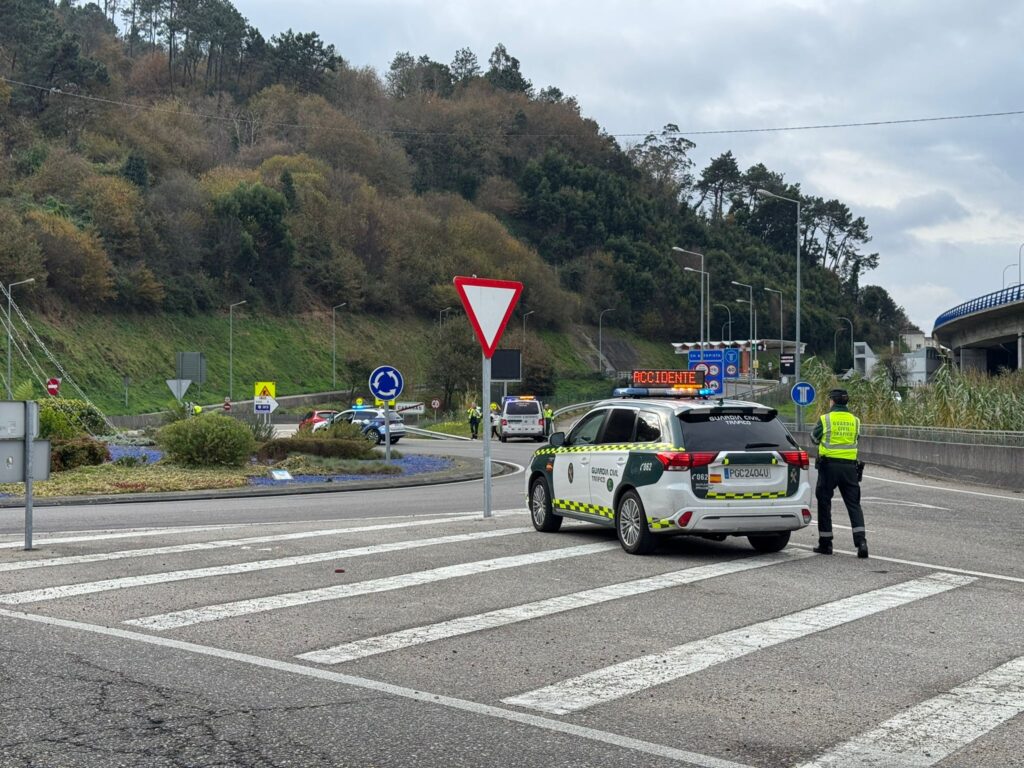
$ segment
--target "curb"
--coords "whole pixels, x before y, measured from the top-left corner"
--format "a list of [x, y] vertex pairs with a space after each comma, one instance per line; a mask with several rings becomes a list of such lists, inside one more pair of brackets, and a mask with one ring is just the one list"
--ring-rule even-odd
[[[84, 506], [108, 504], [143, 503], [239, 498], [286, 496], [389, 489], [450, 484], [483, 479], [483, 461], [461, 457], [447, 457], [459, 462], [474, 462], [481, 466], [412, 476], [407, 479], [348, 481], [337, 483], [331, 482], [274, 487], [263, 486], [189, 491], [173, 491], [161, 493], [132, 493], [84, 496], [33, 498], [33, 507]], [[516, 472], [516, 465], [492, 459], [492, 476], [497, 477]], [[0, 500], [0, 509], [21, 509], [25, 506], [23, 498]]]

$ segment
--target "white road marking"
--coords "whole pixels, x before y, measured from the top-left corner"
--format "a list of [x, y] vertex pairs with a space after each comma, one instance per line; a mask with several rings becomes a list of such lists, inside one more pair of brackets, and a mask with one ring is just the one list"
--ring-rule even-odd
[[421, 691], [314, 667], [262, 657], [120, 629], [0, 609], [0, 618], [26, 621], [171, 649], [314, 679], [324, 682], [340, 684], [426, 704], [540, 729], [706, 768], [752, 768], [747, 765], [637, 739], [622, 735], [453, 697]]
[[891, 506], [915, 508], [929, 509], [945, 511], [950, 511], [949, 508], [919, 502], [879, 497], [863, 496], [860, 501], [885, 506]]
[[531, 532], [533, 528], [523, 527], [444, 536], [440, 537], [399, 541], [326, 552], [280, 558], [134, 576], [42, 588], [0, 595], [0, 604], [21, 604], [59, 599], [100, 592], [203, 578], [236, 574], [309, 564], [328, 560], [389, 552]]
[[[243, 527], [247, 524], [234, 524], [230, 525], [200, 526], [186, 526], [163, 528], [131, 529], [125, 531], [111, 532], [107, 531], [95, 534], [53, 537], [34, 537], [33, 543], [37, 547], [58, 544], [153, 536], [168, 535], [179, 533], [203, 532]], [[0, 543], [0, 548], [20, 548], [24, 546], [24, 538], [20, 540]]]
[[691, 642], [653, 654], [633, 659], [519, 695], [503, 699], [504, 703], [561, 715], [575, 712], [647, 689], [778, 644], [832, 628], [973, 582], [973, 578], [935, 572], [926, 577], [879, 589]]
[[128, 620], [123, 623], [156, 631], [164, 631], [206, 622], [362, 595], [407, 588], [476, 574], [603, 552], [620, 548], [617, 542], [584, 545], [465, 563], [405, 574], [323, 588], [250, 599]]
[[1024, 711], [1024, 656], [1013, 660], [979, 676], [945, 693], [928, 700], [899, 714], [876, 727], [826, 752], [799, 768], [825, 768], [829, 766], [842, 766], [846, 768], [888, 768], [895, 765], [922, 768], [933, 765]]
[[716, 577], [809, 557], [811, 553], [782, 552], [775, 554], [758, 556], [700, 566], [627, 582], [615, 584], [423, 626], [403, 630], [298, 655], [299, 659], [324, 664], [335, 664], [449, 638], [495, 628], [623, 598], [692, 583]]
[[4, 572], [46, 567], [72, 565], [148, 556], [183, 553], [235, 547], [250, 549], [248, 545], [264, 543], [290, 541], [329, 536], [450, 523], [465, 521], [460, 517], [447, 517], [445, 518], [317, 530], [234, 539], [192, 543], [177, 545], [70, 556], [5, 563], [0, 563], [0, 572]]
[[[978, 577], [1020, 583], [1024, 583], [1024, 578], [979, 571], [955, 568], [936, 564], [879, 556], [872, 553], [869, 557], [874, 560], [914, 566], [956, 574], [963, 574]], [[855, 556], [856, 551], [833, 549], [836, 554]], [[812, 545], [793, 543], [789, 545], [808, 550], [812, 549]]]
[[925, 484], [906, 481], [901, 481], [874, 476], [865, 475], [866, 479], [921, 488], [948, 493], [957, 493], [1011, 501], [1024, 502], [1024, 496], [1019, 496], [1013, 497], [974, 491], [936, 486]]

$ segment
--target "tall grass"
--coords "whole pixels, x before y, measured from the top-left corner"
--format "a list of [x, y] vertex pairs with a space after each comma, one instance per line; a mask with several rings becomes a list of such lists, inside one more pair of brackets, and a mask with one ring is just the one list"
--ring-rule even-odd
[[871, 378], [856, 377], [842, 383], [823, 361], [813, 358], [806, 362], [802, 372], [818, 391], [819, 397], [812, 408], [815, 419], [828, 408], [828, 390], [838, 387], [844, 388], [850, 393], [850, 408], [865, 424], [877, 424], [986, 430], [1024, 431], [1024, 371], [1005, 372], [995, 376], [973, 371], [961, 371], [947, 364], [938, 370], [930, 384], [910, 389], [901, 403], [895, 400], [884, 372], [880, 367]]

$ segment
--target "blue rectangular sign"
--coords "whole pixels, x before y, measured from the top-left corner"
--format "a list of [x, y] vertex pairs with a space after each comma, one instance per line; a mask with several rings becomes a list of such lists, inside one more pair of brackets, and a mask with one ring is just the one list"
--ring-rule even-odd
[[703, 370], [705, 375], [705, 386], [711, 389], [716, 393], [723, 393], [723, 380], [724, 358], [723, 349], [704, 350], [702, 362], [700, 350], [690, 350], [688, 354], [689, 370]]

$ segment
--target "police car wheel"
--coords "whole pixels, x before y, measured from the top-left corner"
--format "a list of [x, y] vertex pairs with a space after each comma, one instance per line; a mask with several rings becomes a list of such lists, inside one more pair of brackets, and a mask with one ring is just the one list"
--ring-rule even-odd
[[756, 551], [764, 553], [770, 553], [780, 551], [786, 547], [790, 539], [790, 531], [775, 534], [757, 535], [749, 535], [748, 539], [751, 545]]
[[553, 513], [547, 485], [543, 478], [537, 477], [530, 486], [530, 505], [531, 519], [535, 529], [541, 532], [557, 532], [560, 528], [564, 517]]
[[499, 439], [500, 439], [500, 442], [505, 443], [507, 443], [507, 436], [505, 435], [501, 435]]
[[378, 444], [382, 442], [381, 434], [378, 430], [374, 429], [369, 429], [365, 434], [366, 439], [374, 444]]
[[621, 497], [617, 506], [615, 518], [617, 532], [620, 543], [625, 551], [630, 554], [641, 555], [651, 552], [654, 548], [656, 543], [654, 535], [649, 530], [643, 505], [639, 497], [633, 490], [625, 492]]

